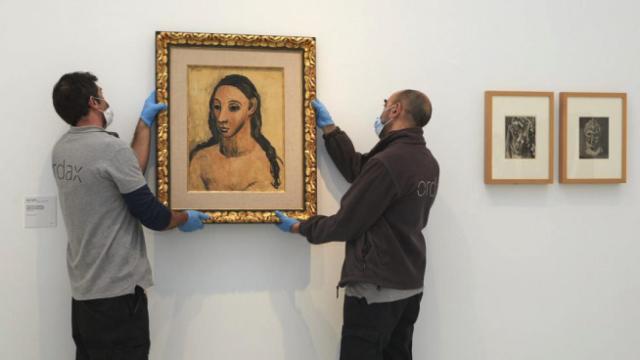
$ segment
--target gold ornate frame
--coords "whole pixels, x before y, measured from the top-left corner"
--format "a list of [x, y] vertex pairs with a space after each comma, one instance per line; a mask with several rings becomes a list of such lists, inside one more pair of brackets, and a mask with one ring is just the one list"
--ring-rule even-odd
[[[158, 31], [156, 35], [156, 79], [157, 101], [170, 104], [169, 93], [169, 77], [170, 47], [176, 47], [248, 49], [299, 51], [302, 55], [303, 109], [304, 124], [303, 129], [303, 175], [304, 179], [303, 190], [303, 209], [283, 209], [287, 215], [300, 219], [306, 219], [317, 214], [317, 206], [316, 183], [317, 179], [316, 146], [316, 130], [315, 115], [310, 102], [316, 95], [316, 75], [315, 62], [316, 52], [315, 37], [305, 37], [226, 34], [175, 32]], [[170, 177], [170, 121], [168, 112], [164, 111], [159, 114], [157, 124], [157, 196], [161, 203], [171, 208], [170, 199], [171, 190]], [[211, 223], [259, 223], [278, 222], [274, 211], [256, 210], [237, 210], [197, 209], [206, 212], [211, 216]]]

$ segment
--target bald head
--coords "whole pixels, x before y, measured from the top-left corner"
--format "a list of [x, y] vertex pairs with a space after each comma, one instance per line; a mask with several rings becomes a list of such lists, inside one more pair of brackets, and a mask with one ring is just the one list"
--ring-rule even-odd
[[432, 109], [430, 101], [428, 97], [420, 91], [408, 89], [397, 92], [394, 96], [394, 100], [401, 103], [407, 114], [410, 115], [417, 127], [424, 127], [429, 122], [432, 113]]

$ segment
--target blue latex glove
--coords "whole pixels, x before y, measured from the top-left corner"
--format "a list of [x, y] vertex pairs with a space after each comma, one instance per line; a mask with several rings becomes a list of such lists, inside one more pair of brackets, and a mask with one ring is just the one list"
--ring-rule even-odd
[[209, 219], [209, 215], [198, 211], [192, 210], [187, 210], [188, 220], [184, 223], [178, 226], [179, 230], [183, 232], [191, 232], [202, 229], [204, 226], [203, 221]]
[[167, 105], [163, 103], [156, 103], [156, 91], [153, 91], [145, 101], [143, 107], [140, 117], [147, 126], [151, 127], [155, 121], [157, 114], [161, 111], [167, 109]]
[[294, 224], [299, 223], [299, 221], [293, 218], [291, 218], [285, 215], [281, 212], [279, 211], [275, 211], [276, 216], [279, 218], [280, 222], [275, 225], [281, 230], [285, 232], [291, 232], [291, 228], [292, 228]]
[[330, 125], [335, 125], [331, 117], [331, 116], [326, 108], [321, 102], [314, 98], [311, 103], [314, 109], [316, 114], [317, 124], [318, 127], [323, 128]]

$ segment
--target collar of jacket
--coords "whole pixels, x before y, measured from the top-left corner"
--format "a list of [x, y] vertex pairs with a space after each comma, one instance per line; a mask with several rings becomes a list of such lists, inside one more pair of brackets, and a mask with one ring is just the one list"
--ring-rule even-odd
[[423, 128], [407, 128], [400, 130], [394, 131], [389, 133], [380, 140], [370, 152], [369, 154], [372, 155], [381, 151], [388, 147], [389, 145], [397, 143], [407, 144], [426, 145], [423, 134]]

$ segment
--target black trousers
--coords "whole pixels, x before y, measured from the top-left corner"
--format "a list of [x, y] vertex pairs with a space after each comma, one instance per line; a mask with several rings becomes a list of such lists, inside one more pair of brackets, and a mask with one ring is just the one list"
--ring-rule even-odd
[[344, 319], [341, 344], [340, 360], [412, 360], [412, 341], [414, 325], [418, 317], [422, 293], [409, 298], [393, 302], [367, 304], [366, 299], [346, 296], [344, 304]]
[[148, 307], [146, 295], [143, 289], [137, 286], [134, 294], [130, 294], [111, 298], [79, 301], [72, 298], [72, 334], [76, 347], [76, 360], [147, 360], [150, 346]]

